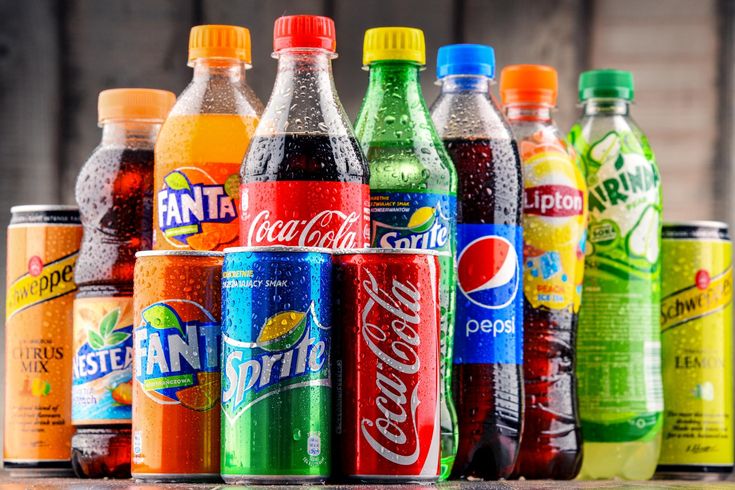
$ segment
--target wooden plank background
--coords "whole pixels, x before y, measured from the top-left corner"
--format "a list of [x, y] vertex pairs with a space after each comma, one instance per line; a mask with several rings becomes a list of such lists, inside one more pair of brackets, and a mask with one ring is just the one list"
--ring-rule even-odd
[[5, 232], [11, 204], [72, 202], [76, 173], [101, 138], [96, 123], [97, 93], [106, 88], [130, 86], [165, 88], [180, 94], [192, 75], [185, 62], [189, 27], [201, 23], [224, 23], [248, 26], [252, 32], [254, 68], [247, 78], [263, 101], [267, 101], [277, 65], [270, 57], [273, 19], [282, 14], [313, 13], [332, 16], [337, 23], [339, 57], [334, 64], [336, 84], [347, 113], [354, 119], [367, 84], [367, 75], [361, 68], [362, 37], [365, 28], [384, 25], [406, 25], [424, 28], [427, 42], [428, 65], [421, 82], [429, 105], [439, 92], [434, 82], [436, 50], [440, 45], [453, 42], [489, 43], [495, 47], [499, 67], [513, 63], [544, 63], [554, 65], [560, 72], [559, 124], [565, 132], [577, 116], [576, 84], [579, 71], [590, 68], [616, 67], [635, 71], [637, 96], [633, 114], [649, 136], [662, 170], [666, 219], [720, 219], [733, 223], [733, 126], [735, 78], [733, 74], [734, 50], [735, 0], [417, 0], [0, 0], [0, 256], [5, 256]]

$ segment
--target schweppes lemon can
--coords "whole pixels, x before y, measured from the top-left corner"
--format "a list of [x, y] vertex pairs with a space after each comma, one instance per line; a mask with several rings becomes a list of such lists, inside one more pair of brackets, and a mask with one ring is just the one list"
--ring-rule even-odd
[[664, 224], [662, 241], [663, 259], [661, 317], [662, 353], [665, 411], [662, 447], [657, 475], [666, 477], [725, 478], [733, 471], [733, 434], [732, 325], [732, 246], [726, 224], [719, 222], [695, 221]]
[[12, 216], [7, 236], [5, 359], [6, 382], [4, 396], [5, 407], [3, 460], [6, 468], [63, 471], [70, 468], [70, 442], [74, 430], [71, 424], [72, 322], [72, 306], [76, 287], [73, 276], [82, 234], [78, 209], [72, 206], [16, 206], [11, 209]]

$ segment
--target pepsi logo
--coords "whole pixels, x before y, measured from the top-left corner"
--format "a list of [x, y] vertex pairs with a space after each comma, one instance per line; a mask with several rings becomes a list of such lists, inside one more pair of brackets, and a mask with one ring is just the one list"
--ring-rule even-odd
[[512, 243], [506, 239], [498, 236], [484, 236], [469, 243], [459, 256], [458, 261], [458, 285], [464, 296], [471, 302], [481, 307], [489, 309], [502, 309], [511, 304], [517, 295], [520, 281], [520, 271], [518, 255]]

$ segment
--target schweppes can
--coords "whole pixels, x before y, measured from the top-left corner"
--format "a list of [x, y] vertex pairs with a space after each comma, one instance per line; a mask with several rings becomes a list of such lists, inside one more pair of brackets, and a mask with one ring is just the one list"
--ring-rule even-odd
[[662, 295], [661, 310], [662, 356], [665, 409], [662, 447], [657, 476], [717, 479], [727, 477], [733, 470], [734, 451], [733, 436], [732, 321], [732, 245], [725, 222], [695, 221], [663, 224]]
[[5, 411], [3, 460], [6, 468], [44, 470], [55, 472], [70, 470], [70, 443], [73, 432], [71, 422], [72, 306], [76, 287], [73, 276], [82, 234], [78, 210], [72, 206], [16, 206], [11, 209], [12, 216], [7, 236], [7, 273], [5, 366], [6, 378], [4, 397]]

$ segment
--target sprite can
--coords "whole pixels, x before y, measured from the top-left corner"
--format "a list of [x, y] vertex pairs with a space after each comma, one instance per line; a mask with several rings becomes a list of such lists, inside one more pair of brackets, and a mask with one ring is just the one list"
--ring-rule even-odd
[[699, 221], [663, 224], [663, 250], [661, 322], [665, 408], [662, 445], [657, 476], [672, 478], [724, 479], [732, 472], [734, 456], [732, 416], [733, 411], [732, 348], [732, 247], [726, 223]]
[[331, 356], [332, 343], [331, 326], [331, 256], [326, 249], [278, 246], [233, 248], [225, 250], [222, 278], [222, 439], [221, 473], [226, 483], [321, 483], [330, 476], [332, 415]]

